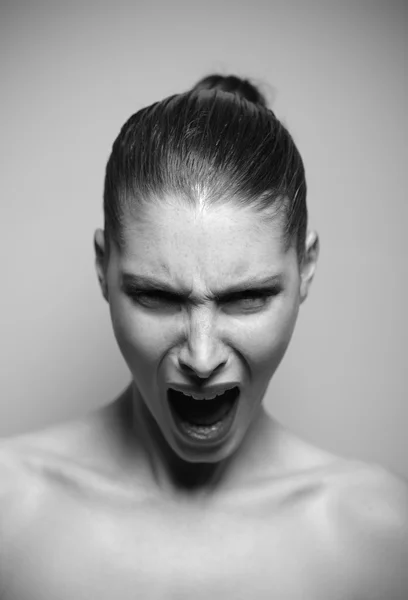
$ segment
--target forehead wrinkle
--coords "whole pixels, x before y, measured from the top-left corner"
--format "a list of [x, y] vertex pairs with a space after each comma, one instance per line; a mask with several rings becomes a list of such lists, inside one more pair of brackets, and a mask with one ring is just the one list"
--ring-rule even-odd
[[[186, 289], [187, 277], [190, 281], [190, 288], [192, 282], [196, 282], [197, 291], [200, 287], [202, 294], [211, 293], [205, 279], [213, 281], [212, 286], [218, 286], [218, 281], [231, 281], [232, 276], [241, 280], [254, 277], [254, 260], [248, 260], [250, 249], [262, 236], [267, 244], [268, 237], [273, 244], [278, 243], [274, 251], [282, 252], [279, 225], [279, 220], [275, 217], [272, 222], [265, 219], [263, 215], [255, 215], [253, 211], [242, 209], [229, 216], [225, 223], [223, 246], [225, 251], [222, 256], [211, 257], [211, 263], [208, 262], [205, 240], [194, 245], [194, 251], [183, 238], [183, 228], [188, 228], [187, 233], [194, 235], [194, 228], [198, 226], [200, 235], [205, 234], [205, 228], [213, 224], [220, 225], [217, 218], [227, 207], [207, 211], [199, 217], [199, 211], [183, 210], [180, 206], [175, 212], [171, 211], [169, 223], [168, 214], [153, 214], [151, 220], [152, 231], [140, 226], [137, 220], [127, 224], [127, 232], [129, 241], [124, 254], [125, 262], [145, 264], [151, 274], [163, 274], [163, 279]], [[184, 224], [178, 219], [179, 211], [185, 212], [187, 219]], [[240, 261], [236, 265], [237, 253], [233, 250], [238, 241], [238, 250]], [[262, 263], [264, 254], [257, 252]], [[238, 218], [245, 216], [243, 221]], [[234, 219], [238, 219], [235, 226]], [[271, 264], [269, 259], [266, 264]]]
[[[129, 272], [139, 272], [138, 266], [142, 267], [141, 275], [150, 276], [156, 276], [156, 279], [162, 279], [163, 283], [172, 284], [182, 290], [191, 293], [194, 287], [204, 296], [212, 294], [214, 288], [220, 288], [218, 281], [223, 281], [226, 285], [235, 285], [237, 281], [243, 283], [257, 279], [262, 279], [279, 272], [280, 270], [279, 264], [271, 265], [271, 261], [268, 262], [269, 269], [266, 274], [254, 272], [253, 262], [249, 260], [241, 260], [237, 263], [233, 264], [218, 261], [217, 268], [211, 268], [208, 275], [215, 280], [211, 286], [206, 283], [205, 267], [200, 266], [199, 261], [194, 261], [191, 272], [183, 262], [181, 267], [173, 261], [173, 264], [169, 263], [163, 256], [155, 258], [151, 255], [147, 261], [140, 262], [138, 254], [133, 252], [128, 252], [123, 265], [129, 264]], [[200, 281], [204, 282], [200, 286]], [[188, 283], [186, 277], [190, 280]]]
[[161, 261], [159, 264], [159, 272], [164, 272], [169, 278], [171, 275], [171, 273], [169, 268], [165, 262]]
[[[200, 289], [203, 297], [214, 295], [217, 291], [212, 288], [220, 288], [217, 282], [212, 286], [205, 283], [205, 276], [197, 263], [197, 269], [191, 277], [191, 283], [183, 281], [185, 273], [176, 272], [173, 267], [165, 262], [161, 260], [159, 269], [155, 273], [165, 272], [167, 281], [173, 282], [181, 288], [179, 289], [188, 290], [192, 295], [194, 287], [199, 293]], [[237, 280], [243, 282], [247, 279], [250, 280], [257, 277], [254, 273], [249, 261], [237, 263], [234, 267], [228, 266], [225, 273], [231, 274], [233, 278], [231, 282], [229, 277], [222, 273], [215, 273], [215, 281], [222, 281], [227, 285], [235, 285]], [[203, 286], [198, 282], [203, 281]], [[188, 272], [187, 277], [190, 279]], [[258, 278], [262, 278], [261, 274]]]
[[[239, 235], [243, 227], [247, 234], [245, 241], [250, 243], [251, 235], [269, 235], [277, 241], [282, 242], [282, 220], [276, 209], [272, 215], [269, 210], [259, 214], [249, 207], [230, 206], [230, 201], [226, 205], [209, 207], [204, 204], [200, 204], [194, 207], [188, 207], [180, 203], [177, 198], [170, 197], [166, 200], [167, 208], [171, 209], [170, 214], [165, 214], [152, 206], [150, 210], [150, 217], [146, 214], [143, 222], [136, 218], [126, 224], [124, 232], [139, 238], [144, 236], [150, 223], [153, 227], [163, 231], [165, 238], [173, 227], [173, 238], [184, 237], [183, 227], [187, 227], [189, 232], [196, 227], [200, 234], [205, 234], [205, 229], [213, 226], [215, 221], [215, 225], [229, 212], [227, 220], [223, 224], [223, 231], [226, 236], [225, 243], [228, 243], [228, 235]], [[244, 216], [245, 223], [241, 221]]]

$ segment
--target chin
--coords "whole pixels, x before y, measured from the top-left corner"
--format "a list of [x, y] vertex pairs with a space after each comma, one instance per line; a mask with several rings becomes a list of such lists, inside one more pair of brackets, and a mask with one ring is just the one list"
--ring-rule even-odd
[[239, 442], [234, 436], [220, 443], [214, 444], [205, 443], [198, 441], [195, 443], [190, 440], [187, 444], [185, 440], [173, 439], [167, 441], [175, 454], [183, 461], [194, 464], [216, 464], [224, 461], [232, 456], [236, 452], [239, 447]]

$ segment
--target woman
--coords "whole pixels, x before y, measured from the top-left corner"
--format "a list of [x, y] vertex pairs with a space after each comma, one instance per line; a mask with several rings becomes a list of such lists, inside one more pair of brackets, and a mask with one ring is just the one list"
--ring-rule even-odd
[[306, 299], [315, 271], [319, 248], [317, 233], [307, 230], [306, 185], [302, 159], [292, 139], [253, 84], [234, 77], [209, 76], [186, 93], [168, 98], [136, 113], [125, 124], [113, 146], [106, 170], [104, 197], [105, 229], [95, 231], [96, 268], [103, 296], [108, 303], [116, 340], [133, 377], [129, 386], [108, 405], [72, 423], [2, 441], [1, 578], [4, 599], [180, 599], [401, 600], [408, 597], [408, 493], [406, 483], [379, 466], [343, 459], [301, 440], [268, 415], [262, 405], [266, 389], [290, 342], [301, 303]]

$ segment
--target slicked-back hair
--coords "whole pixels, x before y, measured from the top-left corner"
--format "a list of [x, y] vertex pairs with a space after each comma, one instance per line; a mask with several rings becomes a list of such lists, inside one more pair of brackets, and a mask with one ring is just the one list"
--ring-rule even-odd
[[124, 243], [123, 233], [127, 217], [142, 219], [152, 204], [157, 205], [170, 195], [189, 206], [203, 210], [214, 206], [227, 205], [251, 208], [264, 220], [280, 218], [283, 239], [286, 249], [295, 243], [299, 261], [303, 260], [303, 254], [307, 227], [306, 184], [303, 161], [290, 134], [267, 106], [264, 96], [249, 81], [233, 76], [212, 75], [201, 80], [188, 92], [171, 96], [138, 111], [124, 124], [114, 143], [106, 169], [104, 193], [105, 240], [108, 255], [111, 240], [121, 251]]

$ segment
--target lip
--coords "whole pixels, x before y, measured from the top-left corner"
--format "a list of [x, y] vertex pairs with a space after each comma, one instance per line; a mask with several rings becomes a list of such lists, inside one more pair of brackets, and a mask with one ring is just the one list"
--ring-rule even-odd
[[173, 424], [173, 430], [177, 438], [183, 440], [183, 444], [192, 445], [199, 444], [202, 448], [206, 447], [208, 449], [214, 448], [225, 442], [231, 434], [238, 410], [240, 391], [239, 386], [233, 386], [238, 388], [239, 391], [232, 404], [228, 412], [219, 420], [211, 424], [203, 425], [197, 425], [182, 417], [170, 401], [169, 406]]
[[240, 388], [239, 382], [234, 381], [230, 382], [225, 382], [218, 384], [205, 387], [198, 388], [187, 384], [181, 383], [168, 383], [167, 387], [178, 391], [192, 395], [196, 398], [204, 400], [210, 396], [213, 396], [221, 394], [228, 390], [236, 387]]

